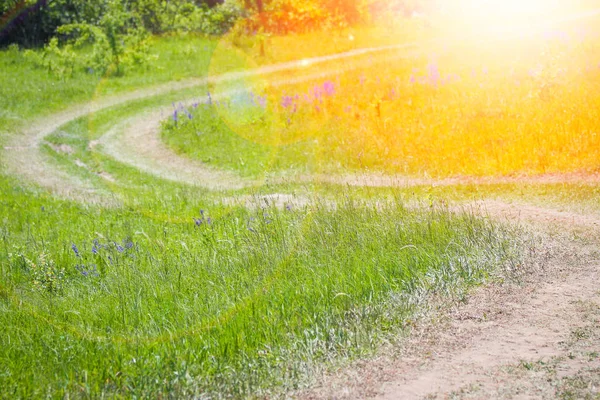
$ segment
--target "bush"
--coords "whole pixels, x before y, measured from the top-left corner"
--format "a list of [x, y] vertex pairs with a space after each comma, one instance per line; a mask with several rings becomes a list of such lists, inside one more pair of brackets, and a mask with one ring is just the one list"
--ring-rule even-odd
[[41, 54], [30, 52], [26, 53], [35, 63], [61, 78], [73, 75], [78, 70], [84, 70], [94, 73], [121, 75], [126, 67], [145, 64], [148, 60], [147, 32], [141, 27], [141, 22], [121, 9], [120, 0], [107, 1], [107, 10], [100, 21], [96, 25], [88, 23], [81, 23], [62, 25], [57, 30], [57, 37], [52, 38], [44, 48]]
[[26, 47], [36, 47], [47, 43], [56, 33], [58, 27], [64, 25], [78, 23], [96, 24], [102, 17], [106, 10], [106, 2], [93, 0], [43, 0], [39, 1], [31, 0], [24, 2], [17, 2], [13, 0], [9, 0], [4, 6], [0, 6], [1, 12], [11, 18], [10, 22], [0, 34], [0, 46], [6, 46], [12, 43], [16, 43]]
[[263, 12], [256, 12], [247, 22], [247, 30], [251, 32], [259, 32], [280, 34], [309, 32], [321, 29], [336, 28], [341, 28], [358, 23], [369, 21], [368, 6], [365, 0], [275, 0], [266, 4]]
[[225, 33], [243, 13], [243, 8], [233, 0], [228, 0], [223, 3], [212, 0], [203, 1], [193, 0], [116, 0], [112, 1], [82, 0], [42, 0], [37, 2], [30, 0], [24, 3], [16, 0], [6, 0], [0, 4], [0, 14], [5, 14], [6, 28], [0, 32], [0, 46], [6, 46], [15, 43], [25, 47], [37, 47], [46, 44], [57, 34], [64, 34], [66, 28], [60, 29], [65, 26], [77, 26], [79, 30], [83, 25], [99, 27], [106, 32], [107, 23], [117, 10], [131, 20], [136, 20], [136, 29], [143, 29], [154, 34], [176, 31], [192, 31], [215, 35]]
[[226, 1], [211, 8], [206, 5], [196, 6], [188, 5], [188, 7], [182, 7], [182, 9], [176, 16], [171, 26], [169, 26], [169, 31], [188, 32], [197, 32], [212, 35], [220, 35], [225, 33], [231, 29], [239, 18], [244, 17], [244, 10], [239, 4], [234, 1]]

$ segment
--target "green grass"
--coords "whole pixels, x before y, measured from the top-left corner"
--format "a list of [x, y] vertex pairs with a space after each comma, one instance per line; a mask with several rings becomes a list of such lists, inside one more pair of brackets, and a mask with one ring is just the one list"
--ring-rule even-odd
[[[320, 370], [372, 353], [384, 341], [395, 340], [415, 317], [415, 313], [433, 295], [457, 301], [473, 286], [505, 275], [503, 267], [518, 265], [523, 247], [519, 233], [468, 213], [452, 213], [442, 205], [447, 198], [469, 198], [472, 189], [353, 189], [315, 183], [266, 185], [243, 190], [211, 192], [205, 189], [163, 180], [120, 163], [89, 145], [120, 121], [146, 109], [206, 93], [202, 86], [131, 102], [71, 121], [49, 136], [43, 150], [51, 166], [60, 168], [114, 198], [116, 205], [104, 206], [61, 200], [42, 189], [0, 174], [0, 334], [0, 398], [82, 397], [243, 397], [276, 395], [311, 383]], [[1, 56], [0, 96], [11, 99], [2, 105], [0, 123], [7, 135], [17, 134], [27, 123], [83, 101], [179, 79], [206, 76], [207, 71], [238, 69], [246, 61], [243, 55], [230, 63], [211, 65], [207, 50], [216, 44], [212, 40], [192, 37], [155, 39], [152, 50], [159, 56], [149, 70], [130, 71], [123, 77], [105, 79], [84, 73], [61, 81], [30, 65], [20, 52], [6, 51]], [[222, 130], [214, 130], [209, 143], [214, 165], [240, 171], [235, 156], [229, 155], [239, 144], [225, 140]], [[260, 197], [271, 193], [295, 193], [298, 200], [312, 199], [308, 205], [278, 208], [267, 204]], [[247, 176], [269, 168], [273, 160], [258, 151], [255, 160], [242, 150], [249, 163]], [[255, 195], [255, 207], [223, 205], [223, 197]], [[290, 153], [287, 164], [279, 154], [282, 169], [296, 171], [306, 167]], [[48, 144], [71, 146], [73, 154], [56, 153]], [[209, 113], [205, 125], [220, 127], [223, 122]], [[314, 55], [323, 50], [307, 46], [303, 55]], [[115, 178], [114, 182], [97, 176], [103, 171]], [[86, 164], [89, 169], [78, 167], [75, 160]], [[407, 207], [417, 199], [421, 207]], [[321, 129], [317, 118], [314, 129]]]
[[113, 94], [181, 79], [206, 76], [210, 63], [211, 55], [217, 44], [216, 40], [207, 38], [190, 36], [183, 39], [172, 37], [156, 38], [151, 41], [151, 60], [148, 66], [129, 70], [123, 77], [104, 77], [77, 71], [73, 76], [61, 77], [50, 74], [36, 66], [20, 51], [14, 49], [0, 50], [0, 67], [3, 72], [0, 78], [0, 96], [3, 100], [0, 110], [0, 124], [2, 131], [9, 132], [45, 115], [61, 110], [72, 104], [89, 101]]
[[[29, 57], [17, 49], [0, 49], [0, 96], [3, 100], [0, 106], [0, 132], [9, 132], [37, 118], [65, 108], [69, 105], [131, 90], [191, 78], [203, 78], [210, 74], [214, 75], [246, 67], [296, 60], [302, 58], [319, 56], [366, 47], [388, 45], [416, 39], [414, 23], [410, 23], [410, 29], [406, 26], [367, 27], [333, 32], [335, 40], [330, 41], [330, 46], [315, 46], [315, 42], [323, 44], [317, 33], [287, 37], [268, 37], [267, 42], [267, 57], [259, 57], [256, 38], [211, 38], [191, 34], [151, 37], [149, 64], [142, 67], [132, 67], [119, 77], [112, 76], [106, 77], [75, 70], [74, 75], [62, 77], [48, 73], [36, 66]], [[354, 40], [347, 40], [351, 34]]]
[[[377, 207], [350, 197], [333, 210], [324, 205], [292, 210], [269, 208], [254, 212], [241, 208], [211, 206], [204, 211], [204, 220], [197, 226], [192, 218], [202, 218], [199, 209], [206, 206], [181, 192], [171, 192], [172, 198], [156, 198], [150, 210], [130, 208], [114, 210], [70, 204], [25, 192], [3, 177], [2, 206], [2, 269], [1, 322], [4, 329], [0, 351], [3, 366], [0, 381], [4, 396], [28, 397], [76, 395], [175, 396], [213, 392], [246, 395], [262, 388], [297, 384], [303, 370], [335, 357], [371, 350], [387, 332], [397, 330], [410, 315], [410, 303], [389, 301], [400, 296], [405, 300], [422, 292], [479, 283], [503, 263], [513, 259], [515, 249], [506, 233], [469, 215], [456, 216], [438, 208], [423, 212], [408, 211], [400, 201]], [[43, 252], [46, 262], [38, 260]], [[75, 243], [79, 257], [71, 247]]]
[[[445, 50], [442, 46], [435, 50], [435, 58], [404, 50], [405, 58], [392, 61], [370, 57], [369, 63], [355, 70], [337, 70], [333, 76], [298, 83], [256, 78], [239, 84], [234, 95], [224, 95], [219, 102], [179, 109], [179, 121], [165, 120], [162, 137], [175, 151], [206, 163], [250, 177], [262, 176], [266, 171], [273, 174], [344, 173], [351, 171], [375, 171], [387, 173], [436, 177], [459, 176], [533, 175], [564, 172], [598, 172], [600, 141], [598, 120], [600, 76], [597, 29], [588, 31], [585, 37], [574, 27], [525, 40], [485, 44], [465, 42]], [[306, 68], [302, 73], [323, 70], [323, 65]], [[232, 88], [213, 88], [216, 95]], [[567, 35], [568, 40], [556, 39], [559, 34]], [[188, 120], [184, 112], [189, 112], [194, 119]]]

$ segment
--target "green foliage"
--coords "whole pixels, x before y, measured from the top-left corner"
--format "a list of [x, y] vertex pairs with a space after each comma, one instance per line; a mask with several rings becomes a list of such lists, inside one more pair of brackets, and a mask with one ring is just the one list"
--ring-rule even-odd
[[21, 249], [17, 249], [16, 253], [8, 253], [9, 261], [17, 267], [23, 267], [29, 272], [30, 282], [34, 290], [47, 293], [56, 294], [62, 292], [65, 279], [65, 269], [58, 267], [54, 261], [50, 258], [49, 254], [43, 251], [36, 257], [35, 261], [33, 261], [25, 255]]
[[[395, 334], [410, 316], [413, 305], [428, 292], [450, 293], [453, 281], [465, 286], [475, 285], [510, 257], [508, 237], [485, 221], [435, 208], [416, 212], [405, 209], [402, 201], [361, 200], [348, 193], [339, 193], [336, 209], [325, 206], [256, 209], [211, 205], [197, 192], [161, 183], [151, 190], [129, 188], [136, 200], [123, 209], [76, 205], [21, 190], [2, 176], [0, 184], [11, 189], [0, 192], [0, 219], [3, 223], [5, 243], [31, 244], [30, 253], [39, 253], [41, 245], [67, 270], [63, 273], [45, 254], [30, 271], [22, 262], [6, 262], [6, 249], [0, 245], [0, 286], [5, 293], [0, 299], [0, 357], [3, 361], [0, 387], [15, 398], [60, 397], [171, 397], [246, 397], [262, 388], [295, 383], [316, 364], [371, 350], [380, 341]], [[95, 274], [91, 263], [98, 263], [99, 274]]]
[[112, 0], [107, 3], [107, 11], [96, 25], [88, 24], [74, 24], [64, 25], [58, 28], [58, 33], [65, 36], [79, 48], [91, 42], [93, 47], [87, 62], [87, 67], [104, 72], [110, 71], [118, 75], [122, 74], [122, 66], [139, 65], [147, 62], [147, 51], [146, 32], [141, 26], [140, 21], [124, 10], [120, 0]]
[[19, 6], [13, 7], [8, 11], [14, 14], [11, 18], [15, 18], [7, 26], [0, 39], [0, 46], [12, 43], [17, 43], [27, 47], [36, 47], [45, 43], [55, 34], [58, 27], [63, 25], [79, 23], [95, 24], [101, 19], [105, 12], [107, 2], [91, 0], [66, 0], [36, 1], [30, 0]]
[[[61, 57], [46, 55], [46, 50], [20, 50], [16, 44], [5, 50], [0, 50], [0, 111], [0, 146], [5, 137], [4, 133], [14, 131], [20, 126], [30, 123], [34, 120], [78, 103], [88, 102], [93, 99], [163, 83], [176, 79], [185, 79], [205, 76], [210, 62], [210, 57], [217, 42], [209, 38], [190, 35], [184, 38], [176, 36], [167, 36], [159, 38], [148, 38], [149, 52], [156, 56], [151, 58], [148, 66], [143, 68], [131, 68], [126, 71], [125, 75], [116, 79], [107, 79], [97, 73], [91, 74], [87, 71], [79, 72], [83, 66], [79, 65], [72, 74], [69, 67], [65, 62], [64, 67], [69, 68], [62, 73], [47, 73], [49, 66], [44, 67], [43, 63], [53, 61], [56, 69]], [[83, 59], [84, 49], [71, 49], [77, 54], [77, 59]], [[65, 45], [58, 48], [64, 49]]]
[[281, 34], [293, 32], [303, 32], [315, 30], [326, 23], [331, 16], [323, 6], [323, 5], [313, 1], [307, 0], [277, 0], [269, 4], [264, 14], [255, 16], [253, 21], [258, 24], [267, 32]]
[[[242, 7], [234, 0], [228, 0], [221, 4], [218, 4], [213, 7], [209, 7], [205, 4], [198, 6], [193, 3], [185, 1], [166, 3], [159, 17], [153, 18], [149, 26], [147, 17], [155, 13], [148, 13], [148, 9], [144, 8], [145, 11], [139, 13], [147, 28], [154, 33], [171, 32], [198, 32], [210, 35], [219, 35], [227, 32], [244, 13]], [[150, 4], [151, 0], [145, 0]]]
[[112, 39], [121, 34], [124, 26], [131, 27], [131, 21], [135, 21], [135, 29], [148, 31], [153, 34], [178, 31], [190, 31], [216, 35], [226, 32], [243, 13], [243, 9], [233, 0], [228, 0], [221, 4], [200, 2], [189, 0], [116, 0], [99, 2], [94, 0], [58, 0], [20, 5], [12, 1], [1, 5], [0, 14], [12, 11], [18, 17], [0, 39], [0, 46], [15, 43], [29, 47], [44, 44], [57, 34], [62, 34], [75, 28], [61, 28], [65, 26], [81, 28], [85, 25], [89, 26], [83, 30], [90, 31], [90, 26], [101, 28], [105, 35], [111, 50], [113, 63], [122, 56], [118, 43], [114, 43]]
[[370, 20], [366, 0], [273, 0], [264, 5], [263, 11], [258, 11], [256, 6], [252, 8], [257, 11], [246, 22], [246, 29], [251, 32], [262, 31], [266, 33], [282, 34], [307, 32], [324, 29], [341, 28]]
[[41, 55], [31, 52], [27, 53], [36, 63], [51, 73], [63, 78], [71, 76], [77, 71], [83, 71], [121, 75], [126, 67], [145, 65], [148, 61], [149, 57], [146, 31], [139, 26], [139, 21], [123, 11], [118, 0], [114, 0], [107, 3], [107, 11], [96, 25], [89, 23], [79, 23], [63, 25], [57, 29], [58, 36], [51, 39], [44, 49]]
[[222, 34], [230, 30], [234, 25], [238, 19], [244, 16], [244, 11], [236, 1], [226, 1], [223, 3], [218, 5], [213, 8], [203, 7], [198, 10], [194, 30], [213, 35], [217, 35]]
[[59, 47], [57, 38], [52, 38], [41, 54], [30, 51], [25, 52], [27, 56], [50, 73], [55, 75], [63, 79], [68, 76], [72, 76], [74, 73], [79, 63], [79, 58], [73, 49], [73, 45], [67, 45], [63, 47]]
[[[19, 7], [23, 4], [21, 1], [17, 0], [3, 0], [0, 4], [0, 16], [6, 15], [9, 16], [7, 15], [21, 8]], [[31, 0], [28, 2], [31, 3]]]

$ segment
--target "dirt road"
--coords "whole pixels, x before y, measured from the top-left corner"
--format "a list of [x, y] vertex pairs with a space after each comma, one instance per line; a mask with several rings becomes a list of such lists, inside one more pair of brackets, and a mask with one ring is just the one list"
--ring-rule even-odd
[[[574, 392], [573, 398], [600, 395], [600, 216], [568, 213], [528, 204], [510, 204], [489, 200], [480, 205], [493, 218], [526, 224], [530, 230], [542, 232], [525, 265], [518, 281], [488, 286], [470, 296], [467, 303], [448, 308], [443, 304], [425, 320], [416, 325], [411, 335], [400, 347], [384, 347], [377, 358], [362, 361], [335, 374], [325, 376], [315, 390], [294, 394], [301, 398], [371, 398], [394, 399], [431, 398], [546, 398]], [[137, 91], [88, 103], [38, 121], [11, 138], [2, 153], [3, 167], [7, 173], [47, 189], [59, 196], [82, 201], [103, 201], [104, 194], [91, 184], [63, 170], [46, 157], [41, 149], [44, 139], [62, 126], [82, 116], [132, 101], [206, 84], [207, 80], [192, 80]], [[216, 189], [236, 189], [258, 184], [177, 156], [162, 143], [159, 136], [160, 111], [153, 109], [143, 111], [105, 133], [99, 142], [104, 153], [123, 163], [165, 179]], [[342, 177], [318, 176], [298, 177], [298, 180], [370, 186], [453, 185], [460, 184], [584, 182], [594, 184], [600, 183], [599, 176], [557, 175], [529, 178], [459, 178], [436, 180], [367, 175]], [[267, 74], [303, 67], [298, 61], [212, 79], [232, 80], [252, 74]], [[365, 49], [360, 51], [308, 60], [312, 64], [379, 51], [377, 49]], [[404, 44], [400, 49], [415, 48]]]
[[540, 242], [532, 249], [518, 281], [484, 287], [469, 297], [466, 304], [442, 305], [425, 320], [421, 321], [402, 344], [382, 350], [376, 358], [357, 363], [351, 367], [324, 377], [317, 389], [297, 394], [300, 399], [360, 399], [365, 398], [388, 399], [453, 399], [526, 398], [530, 399], [565, 398], [599, 398], [600, 392], [600, 215], [582, 215], [524, 204], [510, 204], [497, 201], [483, 201], [478, 207], [490, 217], [524, 225], [530, 230], [540, 232]]

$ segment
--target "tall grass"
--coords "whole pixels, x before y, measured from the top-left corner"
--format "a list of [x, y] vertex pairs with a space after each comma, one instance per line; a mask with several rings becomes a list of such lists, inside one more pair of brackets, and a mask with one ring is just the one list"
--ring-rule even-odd
[[[0, 178], [0, 398], [80, 397], [243, 397], [275, 394], [308, 383], [317, 371], [341, 360], [371, 353], [381, 341], [396, 338], [431, 294], [453, 297], [519, 263], [521, 247], [515, 233], [469, 213], [452, 213], [426, 192], [424, 207], [407, 208], [402, 189], [349, 191], [326, 185], [326, 200], [316, 199], [305, 206], [290, 204], [277, 208], [258, 197], [253, 207], [227, 206], [221, 197], [255, 192], [212, 192], [162, 180], [117, 162], [91, 146], [93, 141], [130, 114], [185, 94], [181, 92], [129, 103], [72, 121], [47, 138], [46, 149], [60, 167], [115, 197], [117, 206], [87, 205], [61, 200], [6, 175]], [[253, 175], [265, 169], [300, 171], [344, 167], [376, 166], [375, 157], [381, 149], [373, 144], [404, 123], [434, 123], [428, 113], [452, 97], [455, 86], [410, 82], [413, 65], [401, 64], [375, 76], [371, 67], [333, 79], [283, 88], [265, 85], [236, 97], [184, 110], [176, 104], [177, 117], [164, 132], [171, 144], [207, 162]], [[14, 134], [30, 121], [91, 98], [162, 82], [239, 67], [238, 60], [227, 66], [213, 65], [205, 50], [217, 45], [212, 40], [197, 38], [157, 38], [157, 69], [105, 80], [97, 76], [80, 74], [62, 81], [34, 68], [14, 49], [3, 53], [2, 99], [0, 122], [8, 134]], [[314, 194], [315, 187], [291, 184], [262, 188]], [[425, 108], [418, 113], [406, 105], [405, 93]], [[431, 79], [421, 58], [420, 78]], [[364, 146], [360, 162], [353, 158], [358, 145]], [[50, 150], [68, 144], [70, 154]], [[108, 172], [116, 181], [100, 178], [99, 172]], [[306, 55], [322, 51], [306, 45]]]
[[577, 29], [551, 30], [518, 42], [514, 40], [481, 43], [469, 42], [438, 49], [434, 56], [415, 55], [383, 64], [380, 60], [357, 70], [341, 71], [335, 76], [310, 82], [284, 84], [265, 79], [248, 83], [236, 94], [223, 101], [176, 107], [163, 129], [163, 137], [175, 150], [207, 163], [239, 172], [243, 175], [256, 176], [267, 170], [276, 173], [285, 171], [338, 173], [350, 170], [375, 170], [384, 172], [437, 177], [464, 175], [530, 175], [561, 172], [596, 172], [600, 166], [600, 129], [598, 114], [600, 107], [600, 59], [598, 55], [598, 31]]
[[322, 362], [371, 350], [389, 332], [396, 332], [410, 315], [412, 300], [432, 290], [444, 290], [479, 283], [500, 266], [515, 261], [517, 246], [509, 243], [509, 234], [469, 215], [454, 215], [438, 207], [425, 211], [409, 211], [400, 200], [376, 205], [350, 196], [340, 197], [338, 206], [319, 204], [303, 208], [266, 208], [250, 211], [246, 208], [215, 206], [206, 209], [180, 191], [176, 201], [157, 198], [149, 214], [145, 209], [115, 210], [69, 204], [20, 190], [15, 184], [2, 177], [1, 207], [0, 288], [0, 322], [3, 327], [0, 343], [2, 397], [125, 396], [186, 396], [212, 393], [241, 396], [281, 385], [294, 387]]

